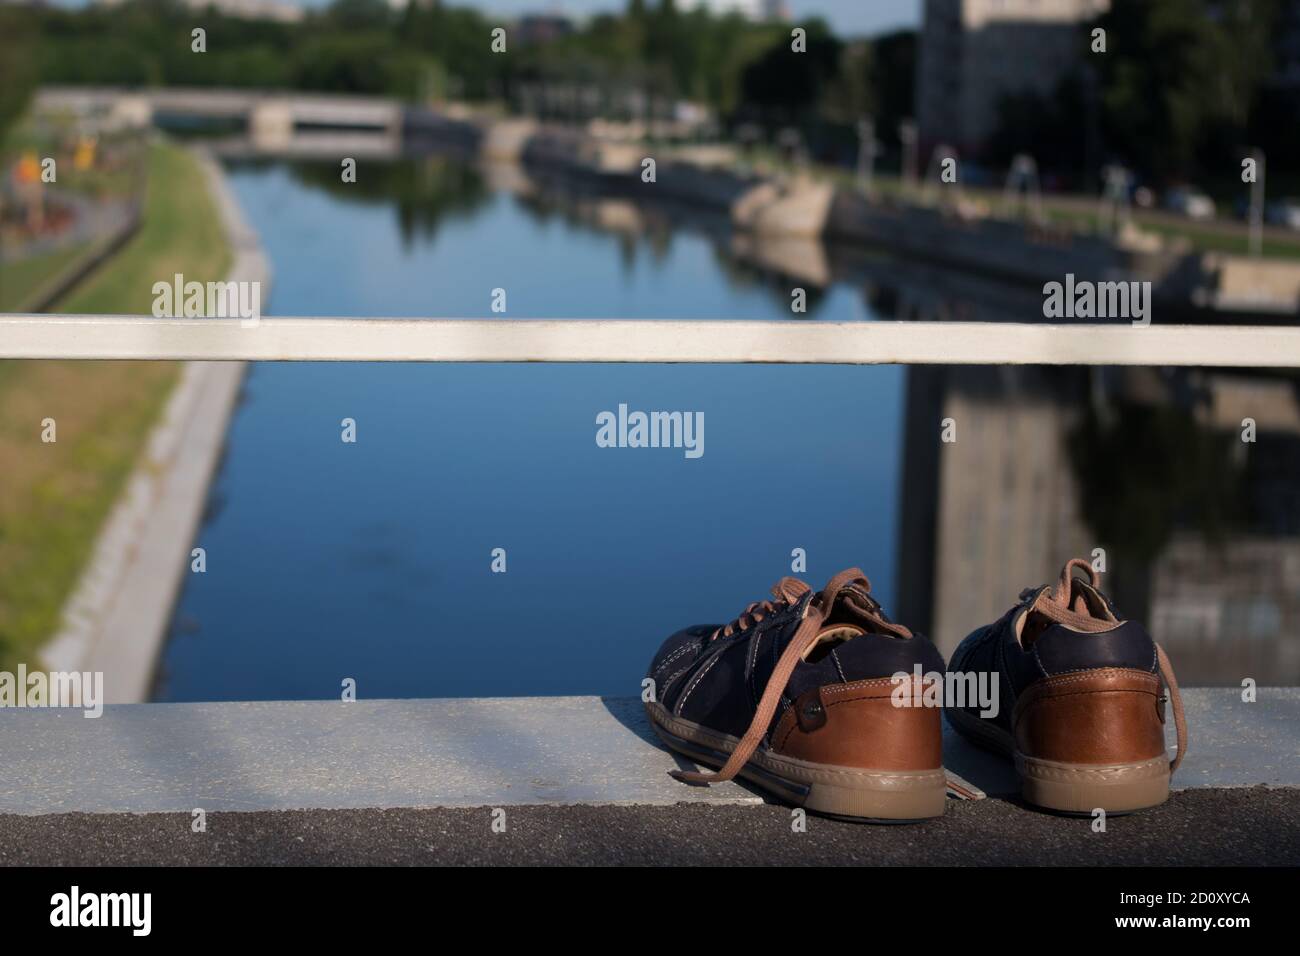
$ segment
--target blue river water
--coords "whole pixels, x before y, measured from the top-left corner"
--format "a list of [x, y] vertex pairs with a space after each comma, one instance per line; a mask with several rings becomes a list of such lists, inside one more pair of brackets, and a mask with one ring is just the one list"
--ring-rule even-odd
[[[635, 694], [649, 657], [666, 634], [685, 624], [730, 620], [790, 570], [794, 549], [806, 552], [806, 578], [817, 587], [843, 566], [861, 565], [888, 610], [895, 594], [904, 370], [897, 367], [263, 363], [251, 366], [197, 545], [207, 550], [207, 572], [187, 575], [154, 695], [160, 700], [335, 699], [349, 677], [362, 697]], [[382, 184], [350, 193], [334, 184], [338, 168], [263, 164], [233, 166], [231, 183], [269, 254], [276, 277], [266, 312], [280, 315], [491, 316], [492, 289], [505, 289], [508, 317], [791, 319], [790, 286], [737, 266], [709, 233], [682, 228], [604, 228], [534, 196], [499, 189], [465, 166], [435, 160], [398, 164]], [[596, 443], [597, 416], [624, 403], [632, 410], [703, 413], [704, 454], [692, 460], [679, 448], [602, 448]], [[819, 296], [807, 321], [873, 318], [859, 290], [838, 284]], [[345, 417], [356, 421], [356, 442], [340, 440]], [[494, 549], [505, 549], [505, 573], [492, 571]]]

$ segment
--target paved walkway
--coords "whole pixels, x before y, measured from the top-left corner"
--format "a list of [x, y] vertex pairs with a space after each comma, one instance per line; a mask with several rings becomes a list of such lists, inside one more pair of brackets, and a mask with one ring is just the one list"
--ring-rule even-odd
[[794, 832], [790, 810], [777, 806], [534, 806], [505, 808], [505, 832], [493, 832], [491, 809], [333, 810], [208, 814], [205, 833], [194, 833], [190, 814], [123, 814], [32, 816], [0, 815], [0, 865], [372, 865], [667, 864], [690, 865], [967, 865], [1294, 866], [1300, 863], [1300, 790], [1235, 789], [1183, 791], [1152, 811], [1108, 819], [1106, 833], [1093, 832], [1090, 820], [1049, 815], [1006, 800], [950, 803], [942, 819], [906, 826], [875, 826], [807, 816], [805, 832]]

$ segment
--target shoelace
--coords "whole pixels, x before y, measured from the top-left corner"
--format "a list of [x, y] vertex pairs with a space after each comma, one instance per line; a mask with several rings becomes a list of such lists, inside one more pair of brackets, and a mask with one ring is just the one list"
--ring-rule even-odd
[[[1043, 592], [1031, 606], [1032, 610], [1052, 620], [1079, 631], [1098, 632], [1109, 630], [1116, 626], [1114, 621], [1098, 620], [1087, 613], [1086, 604], [1081, 596], [1071, 609], [1070, 598], [1075, 569], [1086, 570], [1091, 588], [1098, 589], [1101, 578], [1087, 559], [1076, 558], [1066, 562], [1054, 592]], [[1177, 750], [1170, 766], [1171, 775], [1183, 761], [1188, 745], [1188, 730], [1178, 685], [1170, 660], [1160, 645], [1155, 644], [1159, 671], [1167, 687], [1175, 723]]]
[[715, 640], [720, 637], [728, 637], [762, 621], [767, 615], [775, 613], [783, 607], [794, 604], [811, 589], [805, 582], [791, 576], [785, 576], [772, 587], [773, 601], [766, 600], [752, 603], [733, 621], [715, 630], [708, 639]]
[[[871, 588], [864, 573], [859, 568], [849, 568], [835, 575], [819, 595], [809, 602], [802, 621], [777, 663], [762, 694], [750, 726], [721, 769], [715, 772], [674, 770], [670, 775], [685, 782], [707, 784], [731, 780], [749, 760], [763, 739], [780, 699], [796, 666], [804, 653], [817, 639], [822, 625], [840, 592], [849, 585], [860, 580], [866, 583], [866, 592]], [[805, 582], [786, 576], [773, 587], [773, 595], [779, 603], [794, 604], [811, 589]], [[724, 633], [728, 636], [736, 631], [729, 628], [744, 630], [743, 621], [757, 610], [771, 613], [777, 608], [773, 603], [764, 601], [751, 605], [736, 621], [713, 634]]]

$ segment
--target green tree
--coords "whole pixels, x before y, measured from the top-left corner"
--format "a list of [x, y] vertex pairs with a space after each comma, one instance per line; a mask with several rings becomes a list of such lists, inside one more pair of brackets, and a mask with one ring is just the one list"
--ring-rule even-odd
[[21, 11], [0, 9], [0, 141], [2, 141], [8, 129], [24, 111], [35, 84], [37, 60], [33, 48], [35, 34], [30, 22]]
[[874, 113], [876, 106], [875, 89], [871, 81], [872, 77], [873, 49], [867, 42], [861, 41], [844, 46], [840, 52], [836, 70], [828, 79], [822, 94], [822, 115], [841, 123], [852, 124], [865, 115]]
[[382, 0], [333, 0], [327, 15], [330, 22], [346, 30], [378, 30], [388, 25], [391, 17], [390, 7]]
[[1003, 96], [999, 105], [999, 122], [986, 157], [996, 165], [1007, 166], [1016, 155], [1024, 153], [1033, 156], [1040, 168], [1068, 176], [1074, 185], [1082, 184], [1089, 171], [1084, 167], [1090, 156], [1087, 141], [1089, 109], [1084, 77], [1081, 73], [1072, 73], [1061, 81], [1053, 95], [1047, 96], [1031, 92]]
[[390, 92], [393, 72], [392, 44], [382, 32], [370, 32], [352, 35], [328, 34], [309, 40], [296, 50], [291, 67], [292, 82], [295, 86], [305, 89], [374, 94]]
[[821, 21], [813, 20], [801, 24], [807, 32], [807, 51], [794, 52], [789, 32], [783, 32], [776, 41], [763, 55], [744, 70], [742, 88], [745, 102], [754, 107], [764, 120], [771, 122], [807, 124], [817, 116], [817, 107], [824, 94], [831, 86], [839, 70], [841, 44]]
[[878, 37], [872, 42], [869, 82], [872, 89], [877, 139], [894, 147], [899, 144], [898, 130], [901, 122], [915, 116], [915, 78], [917, 66], [917, 33], [912, 30], [902, 30]]
[[1272, 0], [1249, 3], [1202, 0], [1145, 0], [1139, 3], [1115, 3], [1097, 23], [1106, 30], [1107, 53], [1094, 57], [1101, 83], [1101, 122], [1109, 147], [1157, 178], [1168, 180], [1195, 174], [1198, 168], [1236, 148], [1262, 84], [1272, 70], [1272, 34], [1278, 10]]

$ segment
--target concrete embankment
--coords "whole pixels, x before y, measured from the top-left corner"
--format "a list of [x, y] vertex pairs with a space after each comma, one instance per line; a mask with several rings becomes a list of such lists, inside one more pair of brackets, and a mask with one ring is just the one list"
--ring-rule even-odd
[[[826, 240], [841, 245], [879, 248], [899, 257], [1028, 287], [1061, 280], [1068, 273], [1085, 281], [1150, 280], [1154, 296], [1164, 310], [1221, 321], [1229, 313], [1265, 321], [1290, 320], [1300, 304], [1300, 265], [1287, 261], [1245, 263], [1239, 257], [1205, 256], [1189, 251], [1184, 244], [1129, 228], [1114, 236], [1077, 230], [1064, 225], [999, 218], [969, 202], [903, 202], [874, 197], [801, 174], [760, 175], [744, 168], [733, 151], [725, 147], [653, 147], [632, 141], [603, 138], [580, 129], [547, 125], [524, 119], [465, 121], [458, 141], [476, 141], [479, 154], [491, 161], [517, 162], [529, 170], [578, 180], [602, 193], [619, 197], [675, 200], [727, 215], [740, 236]], [[655, 159], [654, 184], [646, 182], [644, 160]], [[447, 121], [443, 130], [460, 128]]]
[[[245, 371], [243, 362], [187, 362], [139, 463], [105, 523], [80, 582], [65, 607], [61, 629], [40, 653], [44, 665], [54, 670], [103, 672], [107, 703], [134, 703], [147, 701], [175, 602], [190, 562], [190, 549], [200, 522]], [[198, 157], [233, 256], [227, 280], [262, 283], [262, 302], [266, 302], [272, 272], [254, 231], [247, 225], [219, 166], [205, 154]]]
[[[79, 710], [19, 708], [0, 721], [0, 753], [5, 754], [6, 772], [0, 779], [0, 814], [188, 812], [198, 806], [210, 812], [321, 809], [591, 805], [670, 806], [681, 803], [759, 805], [762, 799], [736, 782], [706, 788], [686, 786], [669, 777], [669, 770], [687, 765], [657, 742], [638, 698], [552, 697], [207, 703], [108, 707], [98, 719], [85, 719]], [[1183, 696], [1193, 744], [1172, 783], [1178, 789], [1300, 788], [1296, 743], [1300, 729], [1300, 689], [1260, 687], [1256, 703], [1242, 702], [1240, 688], [1184, 688]], [[992, 798], [1016, 794], [1019, 785], [1009, 762], [974, 747], [945, 729], [944, 766]], [[1171, 720], [1166, 734], [1172, 750], [1174, 733]]]
[[1066, 230], [1030, 229], [1021, 222], [963, 215], [954, 209], [869, 201], [859, 194], [838, 189], [826, 221], [825, 234], [829, 239], [883, 246], [901, 255], [973, 270], [1006, 280], [1039, 282], [1060, 278], [1069, 270], [1081, 278], [1098, 279], [1130, 270], [1135, 265], [1131, 257], [1111, 241]]
[[[506, 137], [491, 130], [483, 142], [496, 150], [488, 153], [488, 158], [516, 158], [527, 167], [583, 180], [613, 195], [644, 196], [682, 201], [732, 214], [734, 220], [742, 208], [751, 219], [759, 207], [777, 199], [776, 186], [764, 178], [737, 170], [729, 153], [688, 148], [654, 149], [639, 143], [595, 138], [581, 131], [555, 127], [523, 126], [511, 123], [514, 157], [499, 148]], [[653, 182], [645, 180], [647, 158], [655, 161]]]

